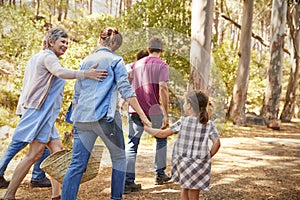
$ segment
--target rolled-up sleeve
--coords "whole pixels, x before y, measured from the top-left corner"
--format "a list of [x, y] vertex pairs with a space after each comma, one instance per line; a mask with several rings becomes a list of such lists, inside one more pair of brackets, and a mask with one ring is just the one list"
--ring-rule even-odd
[[181, 129], [182, 123], [182, 118], [180, 119], [170, 126], [171, 129], [173, 133], [177, 134]]

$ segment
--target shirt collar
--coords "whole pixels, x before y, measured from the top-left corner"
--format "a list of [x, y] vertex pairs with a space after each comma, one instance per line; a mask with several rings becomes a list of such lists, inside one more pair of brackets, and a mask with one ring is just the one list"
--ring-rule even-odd
[[105, 51], [112, 52], [108, 47], [100, 46], [95, 50], [95, 53], [101, 51]]

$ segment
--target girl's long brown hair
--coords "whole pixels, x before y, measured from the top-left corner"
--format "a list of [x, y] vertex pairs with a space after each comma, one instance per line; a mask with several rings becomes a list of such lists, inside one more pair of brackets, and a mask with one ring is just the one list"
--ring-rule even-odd
[[203, 124], [205, 124], [208, 122], [209, 118], [209, 116], [207, 110], [208, 101], [208, 97], [204, 92], [200, 91], [189, 91], [186, 96], [186, 99], [188, 103], [190, 103], [195, 113], [197, 114], [199, 122]]

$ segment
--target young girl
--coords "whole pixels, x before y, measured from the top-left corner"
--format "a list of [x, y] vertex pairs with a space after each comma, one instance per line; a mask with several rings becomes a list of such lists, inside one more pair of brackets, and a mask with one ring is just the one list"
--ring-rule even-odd
[[[162, 130], [148, 127], [144, 127], [147, 132], [158, 138], [164, 138], [170, 135], [178, 133], [178, 138], [174, 146], [172, 157], [172, 177], [175, 182], [179, 182], [181, 185], [181, 200], [199, 199], [200, 190], [209, 190], [210, 179], [211, 159], [217, 152], [220, 147], [220, 142], [217, 130], [213, 122], [208, 119], [207, 104], [208, 106], [208, 97], [202, 92], [190, 92], [186, 95], [183, 107], [185, 116], [168, 128]], [[213, 145], [210, 150], [208, 143], [209, 139], [212, 141]]]

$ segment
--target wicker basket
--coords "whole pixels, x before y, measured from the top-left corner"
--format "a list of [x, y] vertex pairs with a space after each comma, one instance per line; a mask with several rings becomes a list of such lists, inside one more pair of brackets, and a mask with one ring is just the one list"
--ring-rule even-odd
[[[52, 154], [42, 162], [40, 167], [48, 174], [59, 182], [62, 183], [64, 178], [65, 173], [71, 162], [72, 156], [72, 151], [70, 150], [61, 150], [63, 151], [59, 151]], [[103, 145], [95, 145], [92, 151], [86, 170], [83, 174], [81, 181], [81, 183], [83, 183], [92, 179], [96, 177], [98, 173], [104, 147]]]

